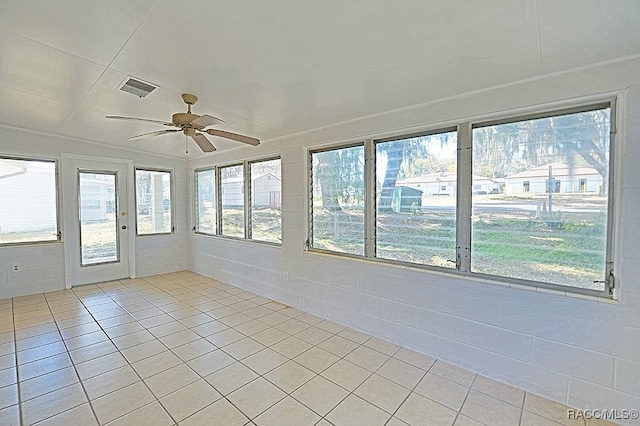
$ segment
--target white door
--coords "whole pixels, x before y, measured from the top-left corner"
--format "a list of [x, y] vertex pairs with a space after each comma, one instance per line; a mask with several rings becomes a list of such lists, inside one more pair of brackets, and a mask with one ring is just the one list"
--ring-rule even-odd
[[129, 214], [128, 207], [134, 205], [129, 197], [133, 195], [132, 164], [125, 160], [106, 159], [69, 155], [63, 155], [62, 162], [64, 217], [63, 239], [65, 246], [67, 288], [77, 285], [109, 281], [124, 278], [133, 277], [133, 242], [133, 221]]

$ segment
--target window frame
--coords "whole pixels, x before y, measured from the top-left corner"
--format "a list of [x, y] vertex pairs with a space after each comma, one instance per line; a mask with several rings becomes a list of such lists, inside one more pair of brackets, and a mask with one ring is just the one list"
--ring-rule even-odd
[[[244, 160], [240, 162], [236, 161], [215, 166], [211, 166], [194, 169], [194, 193], [193, 216], [194, 224], [192, 231], [196, 234], [212, 237], [254, 242], [260, 244], [276, 246], [282, 246], [281, 242], [266, 241], [252, 238], [251, 209], [252, 209], [251, 202], [252, 193], [251, 182], [251, 164], [276, 160], [280, 161], [281, 172], [282, 174], [282, 160], [280, 155], [270, 156]], [[244, 206], [243, 207], [243, 212], [244, 236], [226, 235], [222, 233], [222, 186], [221, 171], [227, 167], [243, 166], [243, 181], [242, 190]], [[215, 205], [216, 213], [215, 233], [208, 233], [197, 230], [198, 216], [197, 204], [198, 200], [197, 192], [198, 184], [197, 176], [199, 172], [205, 172], [208, 171], [214, 171]], [[282, 178], [281, 180], [281, 194], [282, 192]], [[281, 217], [281, 230], [282, 228], [282, 215]]]
[[[193, 171], [194, 181], [193, 179], [194, 187], [193, 208], [194, 216], [193, 214], [194, 224], [192, 230], [194, 233], [207, 236], [218, 236], [218, 217], [217, 194], [217, 175], [215, 166], [209, 166], [211, 167], [198, 168]], [[216, 191], [214, 199], [214, 205], [216, 209], [215, 216], [214, 215], [216, 222], [214, 227], [214, 233], [204, 232], [200, 230], [198, 226], [199, 222], [198, 199], [198, 173], [204, 172], [208, 172], [213, 170], [214, 180], [214, 191]]]
[[253, 238], [253, 207], [252, 202], [253, 192], [251, 176], [251, 165], [253, 164], [279, 160], [280, 164], [280, 192], [281, 196], [280, 209], [282, 213], [282, 161], [280, 156], [273, 156], [275, 157], [270, 157], [251, 160], [246, 161], [245, 172], [245, 177], [246, 187], [244, 191], [245, 197], [246, 225], [246, 239], [262, 243], [268, 244], [281, 245], [282, 237], [282, 214], [280, 220], [280, 226], [281, 230], [280, 235], [280, 243]]
[[56, 227], [56, 238], [48, 240], [35, 240], [29, 241], [0, 243], [0, 247], [12, 247], [30, 245], [52, 244], [63, 243], [61, 221], [61, 202], [59, 160], [54, 158], [31, 157], [27, 156], [17, 156], [0, 154], [0, 159], [19, 161], [29, 161], [54, 164], [55, 209]]
[[[375, 252], [376, 242], [376, 143], [451, 131], [451, 124], [412, 133], [392, 135], [386, 134], [382, 137], [365, 139], [358, 142], [348, 142], [307, 148], [307, 235], [305, 251], [374, 261], [377, 263], [395, 265], [453, 275], [484, 282], [489, 282], [508, 286], [528, 288], [560, 294], [571, 294], [610, 299], [614, 297], [615, 280], [614, 273], [614, 259], [616, 224], [616, 157], [618, 117], [617, 112], [618, 97], [611, 96], [545, 107], [538, 107], [511, 114], [503, 113], [497, 117], [483, 119], [477, 118], [460, 120], [455, 126], [457, 133], [456, 255], [455, 269], [377, 257]], [[471, 271], [472, 205], [473, 184], [472, 180], [473, 140], [473, 128], [503, 124], [598, 110], [609, 109], [609, 145], [606, 237], [604, 277], [597, 281], [604, 284], [604, 290], [598, 290], [524, 279], [485, 274]], [[364, 255], [346, 253], [313, 247], [313, 154], [321, 152], [353, 147], [364, 146], [365, 156], [365, 191], [364, 202], [365, 216]]]
[[[134, 172], [133, 174], [134, 178], [135, 200], [135, 227], [136, 237], [140, 237], [175, 234], [176, 232], [175, 226], [174, 185], [173, 169], [167, 169], [147, 167], [134, 167]], [[166, 232], [156, 232], [140, 234], [138, 228], [138, 208], [137, 185], [137, 172], [139, 171], [154, 172], [169, 173], [169, 184], [170, 198], [169, 196], [171, 217], [170, 226], [170, 231]]]

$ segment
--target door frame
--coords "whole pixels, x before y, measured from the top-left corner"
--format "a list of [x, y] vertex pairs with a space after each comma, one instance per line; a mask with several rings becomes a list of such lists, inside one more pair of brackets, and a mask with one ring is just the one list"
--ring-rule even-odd
[[62, 226], [62, 237], [65, 261], [65, 288], [70, 289], [75, 285], [90, 284], [79, 281], [73, 274], [73, 262], [79, 259], [72, 259], [71, 244], [80, 244], [79, 230], [77, 234], [78, 241], [73, 241], [70, 230], [80, 225], [73, 218], [77, 215], [71, 210], [78, 207], [77, 172], [71, 164], [75, 161], [84, 161], [104, 164], [107, 171], [110, 163], [126, 167], [127, 171], [126, 179], [119, 178], [119, 186], [121, 190], [125, 189], [125, 198], [127, 205], [127, 213], [126, 218], [120, 217], [120, 225], [126, 225], [128, 230], [125, 236], [120, 233], [120, 244], [128, 244], [128, 278], [135, 278], [135, 188], [133, 178], [134, 169], [132, 160], [90, 156], [75, 154], [61, 153], [61, 173], [60, 173], [63, 221]]

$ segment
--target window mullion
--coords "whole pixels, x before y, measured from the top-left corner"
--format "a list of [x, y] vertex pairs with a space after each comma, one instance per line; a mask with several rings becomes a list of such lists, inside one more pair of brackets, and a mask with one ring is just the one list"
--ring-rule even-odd
[[246, 160], [243, 164], [244, 192], [244, 206], [245, 204], [244, 213], [245, 235], [245, 239], [250, 239], [252, 235], [251, 224], [251, 169], [249, 164]]
[[457, 183], [456, 248], [456, 268], [462, 272], [470, 272], [471, 268], [471, 255], [470, 251], [471, 243], [472, 189], [472, 128], [470, 123], [460, 123], [458, 127]]
[[364, 237], [365, 241], [365, 257], [376, 257], [376, 187], [375, 180], [376, 174], [375, 161], [375, 145], [372, 139], [365, 140], [365, 168], [364, 172], [365, 186], [364, 209], [365, 233]]
[[215, 171], [215, 183], [216, 189], [215, 187], [216, 217], [216, 235], [222, 235], [222, 194], [221, 173], [220, 168], [216, 166]]

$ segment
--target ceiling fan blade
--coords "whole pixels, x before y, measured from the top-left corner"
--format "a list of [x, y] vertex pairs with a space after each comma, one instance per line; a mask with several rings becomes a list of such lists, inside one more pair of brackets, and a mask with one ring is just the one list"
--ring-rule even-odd
[[128, 138], [130, 141], [143, 139], [151, 137], [158, 136], [163, 134], [177, 132], [181, 131], [181, 129], [172, 129], [170, 130], [163, 130], [151, 132], [131, 137]]
[[191, 136], [193, 139], [203, 152], [212, 152], [216, 150], [216, 149], [210, 141], [203, 134], [199, 133]]
[[166, 125], [169, 126], [174, 126], [174, 124], [172, 123], [168, 123], [164, 121], [149, 119], [131, 117], [119, 116], [113, 116], [109, 115], [111, 116], [106, 116], [104, 117], [110, 119], [131, 120], [138, 121], [149, 122]]
[[225, 122], [221, 119], [207, 114], [205, 114], [195, 119], [190, 123], [201, 128], [203, 128], [212, 125], [221, 124]]
[[234, 133], [229, 132], [221, 130], [213, 129], [209, 129], [205, 131], [210, 135], [222, 137], [255, 146], [259, 145], [260, 143], [259, 139]]

